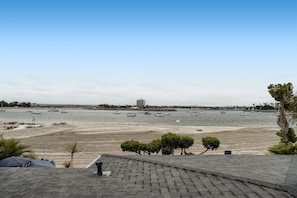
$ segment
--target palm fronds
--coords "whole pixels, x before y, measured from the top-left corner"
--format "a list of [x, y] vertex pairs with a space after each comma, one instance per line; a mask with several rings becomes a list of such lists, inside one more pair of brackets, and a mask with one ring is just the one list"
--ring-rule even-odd
[[37, 157], [36, 156], [33, 152], [33, 151], [29, 149], [30, 146], [22, 144], [21, 143], [19, 140], [13, 139], [6, 139], [2, 137], [4, 136], [0, 136], [0, 160], [5, 158], [15, 156], [19, 156], [33, 158], [33, 159]]

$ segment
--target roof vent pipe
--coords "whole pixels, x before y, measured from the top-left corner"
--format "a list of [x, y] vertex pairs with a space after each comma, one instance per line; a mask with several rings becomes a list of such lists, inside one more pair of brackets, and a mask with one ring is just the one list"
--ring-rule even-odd
[[97, 168], [97, 174], [98, 176], [102, 176], [102, 161], [101, 160], [97, 160], [95, 164], [96, 164]]

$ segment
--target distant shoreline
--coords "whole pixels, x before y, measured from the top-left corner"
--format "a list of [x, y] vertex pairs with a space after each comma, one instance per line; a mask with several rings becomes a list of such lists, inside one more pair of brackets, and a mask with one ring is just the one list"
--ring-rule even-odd
[[166, 105], [154, 106], [156, 105], [151, 106], [147, 106], [143, 108], [138, 108], [137, 106], [133, 105], [110, 105], [106, 104], [98, 105], [91, 105], [69, 104], [36, 104], [36, 105], [28, 107], [18, 106], [4, 106], [0, 108], [3, 109], [17, 109], [15, 108], [24, 109], [50, 109], [54, 108], [61, 109], [75, 109], [80, 110], [78, 109], [84, 110], [82, 109], [89, 110], [104, 110], [111, 111], [120, 110], [127, 111], [131, 110], [142, 111], [175, 111], [178, 109], [183, 109], [190, 110], [192, 109], [196, 111], [199, 110], [218, 110], [237, 111], [260, 112], [276, 112], [278, 111], [276, 107], [270, 106], [269, 107], [271, 108], [266, 109], [262, 106], [257, 107], [259, 108], [254, 108], [251, 106], [231, 106], [233, 105], [227, 106], [196, 106], [184, 105], [180, 106], [176, 105]]

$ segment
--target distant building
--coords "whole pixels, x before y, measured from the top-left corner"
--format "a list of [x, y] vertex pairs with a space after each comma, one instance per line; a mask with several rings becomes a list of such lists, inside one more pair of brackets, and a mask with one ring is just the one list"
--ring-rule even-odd
[[138, 99], [136, 102], [136, 106], [139, 108], [144, 108], [146, 106], [145, 101], [144, 99]]

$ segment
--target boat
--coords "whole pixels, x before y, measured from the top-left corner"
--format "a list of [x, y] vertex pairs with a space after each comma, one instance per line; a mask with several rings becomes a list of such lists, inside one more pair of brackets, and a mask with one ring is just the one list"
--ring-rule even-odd
[[31, 114], [41, 114], [41, 112], [39, 111], [35, 111], [31, 112]]
[[155, 116], [158, 117], [164, 117], [164, 114], [159, 112], [160, 113], [156, 113]]
[[115, 111], [114, 113], [113, 111], [113, 114], [118, 115], [121, 113], [119, 111]]
[[247, 116], [246, 112], [244, 112], [239, 115], [241, 116]]
[[143, 113], [145, 114], [143, 115], [151, 115], [151, 113], [147, 111]]
[[136, 117], [136, 113], [130, 113], [132, 112], [128, 113], [127, 112], [127, 117]]
[[65, 110], [61, 110], [63, 111], [61, 111], [59, 112], [64, 114], [69, 112]]
[[225, 114], [226, 112], [225, 111], [221, 111], [221, 114]]
[[192, 112], [191, 115], [194, 116], [198, 116], [198, 112]]
[[47, 111], [49, 112], [59, 112], [59, 110], [54, 108], [52, 108]]
[[14, 129], [18, 128], [19, 125], [15, 124], [5, 124], [2, 126], [5, 130]]

